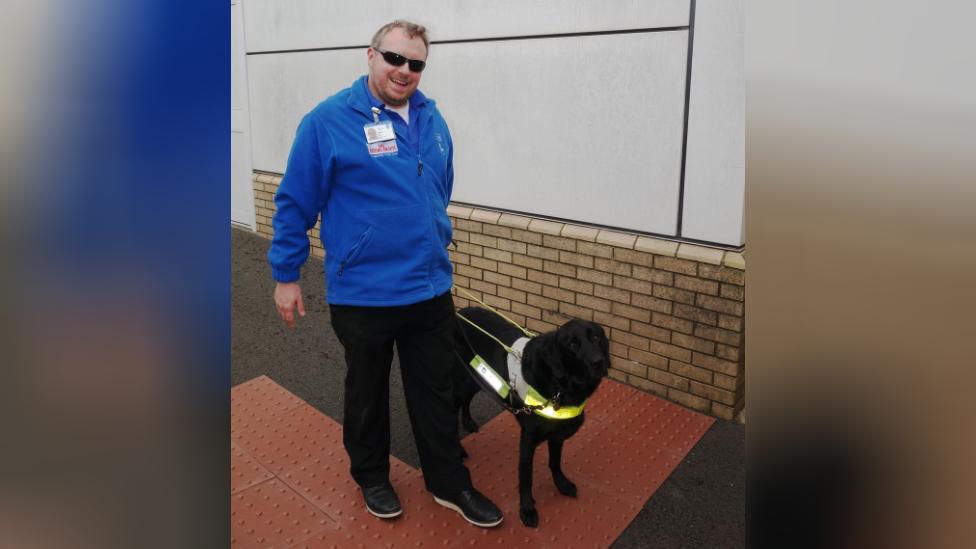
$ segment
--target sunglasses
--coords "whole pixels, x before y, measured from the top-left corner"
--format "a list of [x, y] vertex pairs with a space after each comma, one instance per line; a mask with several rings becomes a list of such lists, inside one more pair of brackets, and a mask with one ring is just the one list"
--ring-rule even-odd
[[384, 51], [377, 48], [373, 48], [374, 50], [382, 55], [385, 62], [393, 66], [398, 67], [408, 63], [410, 71], [418, 73], [422, 72], [424, 70], [426, 63], [422, 60], [409, 59], [399, 54], [387, 51]]

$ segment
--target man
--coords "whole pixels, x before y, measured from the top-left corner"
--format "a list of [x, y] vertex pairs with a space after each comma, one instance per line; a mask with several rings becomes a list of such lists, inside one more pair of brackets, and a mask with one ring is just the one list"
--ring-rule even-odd
[[304, 317], [301, 289], [296, 282], [310, 249], [306, 232], [322, 217], [321, 237], [326, 250], [325, 275], [332, 325], [345, 350], [344, 444], [350, 458], [352, 476], [362, 489], [368, 512], [389, 519], [403, 512], [389, 478], [390, 423], [389, 414], [389, 379], [394, 343], [398, 351], [407, 406], [426, 486], [437, 502], [458, 512], [469, 522], [486, 528], [502, 522], [501, 510], [472, 487], [469, 471], [463, 466], [452, 393], [454, 306], [451, 296], [452, 270], [447, 251], [452, 231], [446, 211], [453, 185], [453, 147], [448, 128], [433, 102], [417, 90], [430, 45], [424, 26], [397, 20], [378, 29], [367, 52], [368, 74], [318, 105], [300, 122], [285, 174], [275, 198], [274, 237], [268, 256], [276, 282], [275, 303], [286, 325], [294, 327], [296, 309]]

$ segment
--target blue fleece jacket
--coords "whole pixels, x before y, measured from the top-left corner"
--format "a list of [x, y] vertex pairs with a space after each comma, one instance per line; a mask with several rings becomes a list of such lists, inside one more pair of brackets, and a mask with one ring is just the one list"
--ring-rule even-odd
[[[382, 110], [384, 106], [368, 91], [366, 76], [321, 103], [301, 120], [288, 160], [286, 171], [275, 198], [274, 236], [268, 256], [276, 282], [296, 282], [309, 253], [308, 232], [321, 214], [322, 222], [320, 236], [326, 250], [325, 273], [328, 303], [367, 306], [396, 306], [417, 303], [447, 292], [452, 284], [452, 269], [447, 250], [453, 232], [446, 211], [453, 187], [453, 146], [448, 127], [433, 102], [418, 90], [410, 97], [409, 127], [395, 112]], [[392, 120], [396, 136], [396, 153], [390, 154], [387, 146], [377, 155], [369, 151], [364, 126], [373, 123], [372, 107], [380, 107], [379, 121]]]

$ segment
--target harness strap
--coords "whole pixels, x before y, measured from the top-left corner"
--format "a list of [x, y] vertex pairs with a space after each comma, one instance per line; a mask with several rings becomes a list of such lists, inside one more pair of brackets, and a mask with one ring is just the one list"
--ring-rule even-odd
[[525, 403], [530, 388], [522, 373], [522, 355], [525, 346], [531, 339], [523, 337], [515, 341], [507, 357], [507, 364], [510, 382], [520, 399]]

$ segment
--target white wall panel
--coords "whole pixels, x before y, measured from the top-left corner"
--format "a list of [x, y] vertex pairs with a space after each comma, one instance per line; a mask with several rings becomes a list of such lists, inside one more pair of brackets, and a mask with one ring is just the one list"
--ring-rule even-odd
[[248, 0], [244, 2], [247, 42], [247, 52], [366, 45], [378, 27], [396, 18], [407, 18], [429, 27], [432, 40], [444, 40], [659, 27], [688, 25], [689, 0], [500, 0], [410, 0], [394, 2], [387, 0], [370, 0], [342, 2], [317, 0]]
[[250, 88], [253, 153], [253, 164], [255, 169], [284, 173], [288, 154], [301, 118], [321, 101], [349, 85], [366, 71], [366, 49], [352, 50], [326, 51], [248, 56], [248, 68]]
[[687, 49], [687, 32], [672, 32], [439, 45], [435, 55], [446, 67], [426, 76], [424, 83], [436, 99], [452, 130], [456, 147], [454, 200], [616, 227], [673, 235], [676, 227]]
[[744, 16], [742, 0], [698, 0], [696, 6], [684, 195], [683, 237], [737, 246], [743, 244], [744, 152]]
[[[457, 147], [455, 200], [464, 202], [665, 235], [676, 234], [688, 32], [678, 31], [436, 44], [420, 87], [438, 102], [451, 127]], [[372, 0], [363, 3], [249, 0], [245, 2], [248, 51], [365, 45], [377, 26], [396, 17], [412, 18], [431, 27], [434, 40], [494, 37], [687, 25], [689, 0], [587, 2], [568, 0], [521, 2], [514, 0], [455, 2], [423, 0], [396, 3]], [[683, 237], [731, 245], [743, 244], [744, 145], [743, 8], [742, 0], [698, 0], [689, 112], [683, 222]], [[326, 97], [347, 86], [366, 71], [364, 48], [248, 56], [254, 169], [282, 172], [300, 117]]]
[[[435, 45], [436, 59], [425, 72], [420, 88], [436, 100], [450, 127], [456, 144], [454, 200], [629, 229], [666, 234], [675, 233], [679, 182], [687, 32], [671, 32]], [[283, 173], [298, 120], [321, 100], [349, 84], [366, 69], [365, 49], [250, 56], [248, 67], [251, 83], [254, 168]]]
[[231, 4], [231, 30], [232, 34], [231, 81], [231, 221], [251, 229], [255, 228], [255, 203], [252, 180], [251, 145], [250, 141], [247, 78], [245, 70], [246, 58], [243, 48], [243, 26], [241, 5], [235, 0]]

